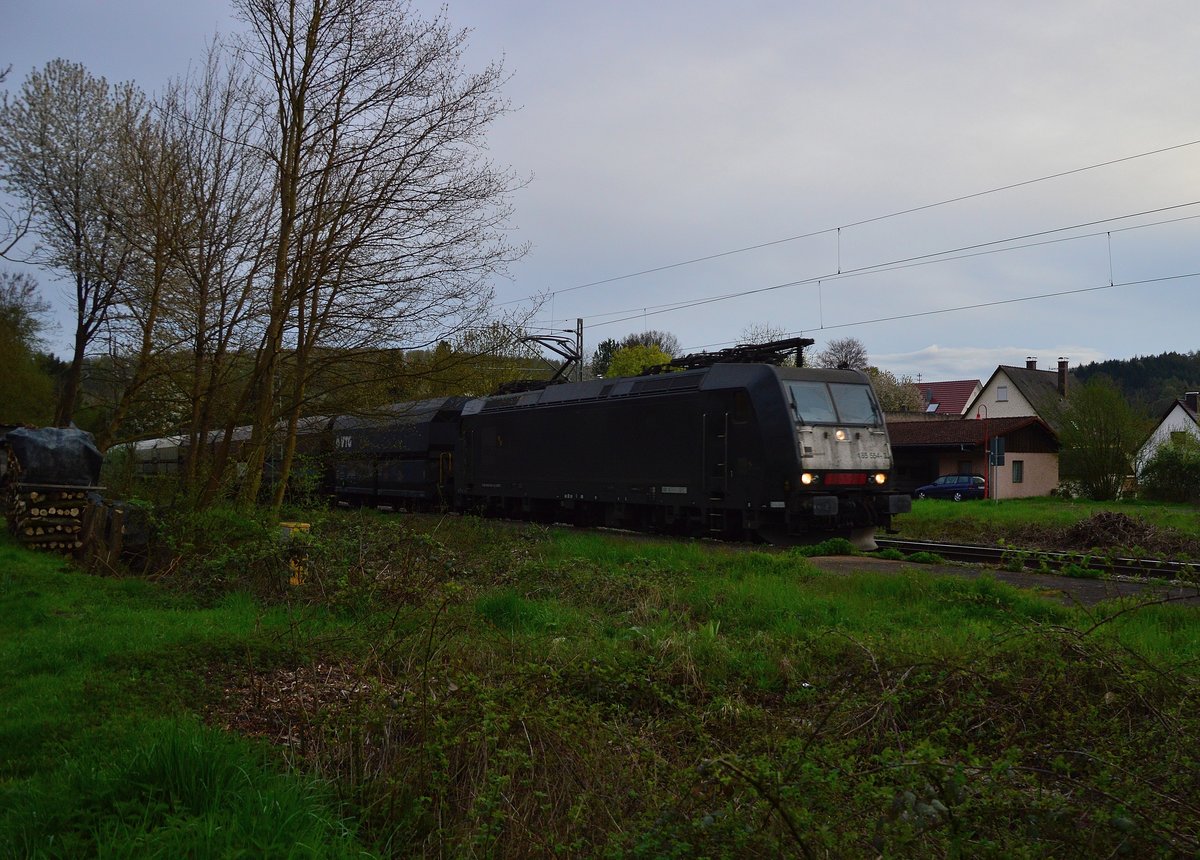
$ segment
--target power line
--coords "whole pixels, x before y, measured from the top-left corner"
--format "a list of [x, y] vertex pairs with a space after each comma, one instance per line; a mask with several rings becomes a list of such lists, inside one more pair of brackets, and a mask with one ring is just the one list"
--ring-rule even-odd
[[[877, 222], [1035, 184], [1198, 145], [1200, 140], [1178, 144], [1013, 183], [863, 219], [842, 225], [702, 256], [593, 281], [558, 290], [548, 291], [551, 296], [647, 275], [791, 242], [837, 232], [841, 230]], [[539, 296], [533, 295], [502, 303], [498, 307], [526, 302]]]

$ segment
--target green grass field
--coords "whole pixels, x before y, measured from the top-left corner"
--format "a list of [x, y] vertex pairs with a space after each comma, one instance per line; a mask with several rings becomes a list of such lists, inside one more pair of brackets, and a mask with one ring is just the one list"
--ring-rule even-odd
[[1185, 549], [1200, 559], [1200, 510], [1196, 506], [1135, 501], [1099, 502], [1048, 497], [1025, 498], [999, 501], [981, 500], [959, 503], [936, 500], [914, 500], [911, 513], [898, 516], [894, 523], [901, 537], [914, 540], [934, 540], [992, 544], [1002, 541], [1040, 548], [1056, 548], [1038, 545], [1062, 540], [1062, 533], [1100, 514], [1114, 514], [1134, 520], [1144, 532], [1149, 532], [1148, 542], [1157, 540], [1168, 550]]
[[161, 583], [97, 577], [65, 569], [61, 561], [0, 542], [0, 854], [7, 856], [595, 856], [599, 857], [1179, 855], [1200, 849], [1199, 617], [1184, 605], [1118, 603], [1074, 610], [992, 581], [929, 577], [915, 567], [899, 575], [823, 573], [798, 554], [479, 521], [333, 512], [315, 515], [300, 587], [290, 587], [283, 553], [225, 544], [232, 560], [215, 588], [210, 557], [181, 560]]

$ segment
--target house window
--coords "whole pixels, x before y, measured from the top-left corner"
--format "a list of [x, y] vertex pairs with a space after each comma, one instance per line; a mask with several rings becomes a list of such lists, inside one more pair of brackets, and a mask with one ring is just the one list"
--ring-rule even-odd
[[1006, 402], [1008, 399], [1008, 388], [1005, 384], [997, 387], [996, 392], [996, 402]]
[[1012, 484], [1019, 484], [1023, 482], [1023, 460], [1012, 460]]
[[1179, 445], [1184, 444], [1186, 437], [1189, 435], [1187, 431], [1182, 430], [1170, 431], [1170, 443], [1173, 445]]

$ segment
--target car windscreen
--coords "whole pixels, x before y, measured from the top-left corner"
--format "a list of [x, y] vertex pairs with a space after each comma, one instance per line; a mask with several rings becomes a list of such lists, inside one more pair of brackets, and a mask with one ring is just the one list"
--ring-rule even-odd
[[790, 380], [786, 382], [792, 405], [799, 422], [805, 424], [846, 424], [875, 425], [879, 423], [879, 415], [868, 385]]

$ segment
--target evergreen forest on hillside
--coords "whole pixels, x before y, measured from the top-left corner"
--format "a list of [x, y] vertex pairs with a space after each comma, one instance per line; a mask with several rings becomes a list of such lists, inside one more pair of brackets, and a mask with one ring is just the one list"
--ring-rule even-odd
[[1200, 390], [1200, 350], [1187, 353], [1166, 352], [1153, 356], [1138, 356], [1128, 359], [1114, 359], [1082, 365], [1073, 369], [1074, 374], [1082, 383], [1098, 376], [1105, 376], [1112, 380], [1134, 407], [1156, 417], [1162, 413], [1186, 392]]

